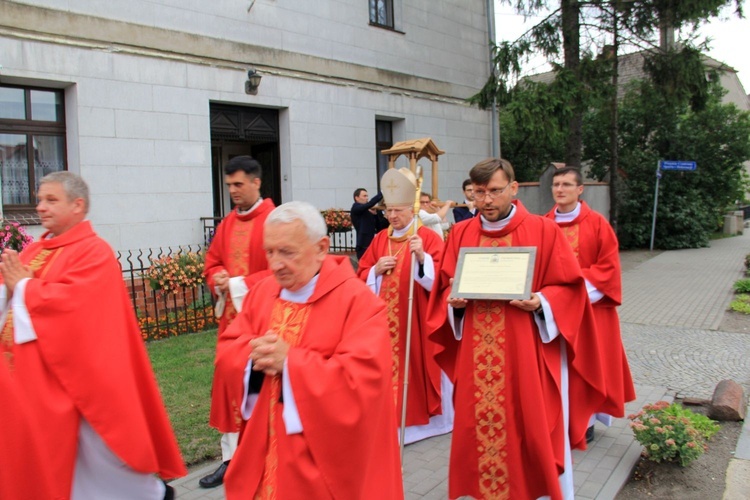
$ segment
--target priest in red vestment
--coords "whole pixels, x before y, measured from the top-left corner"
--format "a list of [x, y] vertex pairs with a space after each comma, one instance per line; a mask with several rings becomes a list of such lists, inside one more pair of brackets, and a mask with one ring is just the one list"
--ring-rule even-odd
[[[228, 343], [223, 340], [222, 335], [241, 309], [243, 299], [251, 287], [263, 278], [270, 275], [263, 247], [263, 222], [274, 207], [272, 200], [260, 196], [262, 169], [258, 161], [249, 156], [238, 156], [231, 159], [224, 167], [225, 179], [234, 208], [217, 228], [206, 257], [204, 273], [209, 287], [217, 298], [216, 313], [219, 320], [217, 355]], [[241, 420], [238, 407], [242, 397], [242, 386], [237, 384], [236, 373], [227, 366], [228, 371], [215, 369], [211, 396], [210, 425], [221, 432], [222, 463], [218, 469], [200, 480], [199, 485], [205, 489], [221, 485], [228, 463], [236, 450]]]
[[[554, 500], [573, 497], [571, 447], [585, 447], [585, 433], [591, 412], [600, 406], [604, 393], [596, 339], [585, 338], [592, 320], [583, 278], [572, 251], [557, 226], [545, 218], [530, 214], [520, 202], [513, 200], [518, 188], [512, 166], [504, 159], [487, 159], [474, 166], [470, 172], [476, 205], [482, 215], [454, 225], [447, 242], [443, 261], [430, 303], [432, 336], [443, 347], [437, 358], [455, 382], [454, 406], [456, 411], [450, 457], [449, 497], [471, 496], [478, 499], [534, 499], [547, 496]], [[459, 252], [464, 247], [537, 247], [530, 298], [523, 300], [485, 300], [456, 298], [450, 294]]]
[[241, 358], [250, 369], [244, 379], [247, 388], [242, 410], [247, 423], [226, 476], [225, 486], [227, 499], [276, 498], [400, 499], [403, 493], [391, 379], [391, 359], [385, 306], [355, 275], [348, 257], [327, 255], [329, 244], [325, 222], [317, 209], [305, 202], [290, 202], [275, 209], [265, 222], [264, 246], [274, 277], [263, 280], [249, 292], [245, 305], [253, 305], [252, 312], [244, 308], [226, 332], [236, 339], [233, 347], [219, 353], [218, 365], [228, 358]]
[[[359, 262], [358, 275], [386, 303], [393, 361], [392, 383], [399, 425], [402, 419], [410, 282], [414, 280], [412, 294], [411, 341], [406, 408], [406, 430], [403, 442], [407, 443], [450, 432], [452, 427], [451, 383], [445, 376], [446, 396], [441, 398], [441, 371], [435, 359], [436, 344], [427, 338], [426, 320], [429, 297], [443, 253], [443, 241], [435, 232], [423, 225], [414, 212], [415, 199], [418, 193], [416, 177], [409, 169], [389, 169], [380, 180], [390, 228], [378, 233]], [[412, 270], [412, 253], [416, 258]]]
[[41, 447], [25, 401], [11, 380], [6, 361], [0, 359], [0, 405], [1, 411], [0, 424], [0, 498], [10, 500], [29, 499], [44, 499], [53, 498], [51, 484], [47, 469], [42, 465]]
[[3, 282], [1, 301], [11, 305], [5, 316], [0, 347], [10, 368], [13, 382], [25, 399], [31, 415], [30, 421], [40, 443], [43, 463], [51, 478], [52, 499], [124, 498], [161, 499], [174, 493], [155, 474], [167, 479], [182, 476], [186, 473], [149, 361], [118, 263], [110, 246], [93, 232], [90, 222], [84, 220], [89, 206], [88, 188], [80, 177], [70, 172], [57, 172], [44, 177], [40, 182], [37, 210], [47, 232], [19, 255], [11, 250], [4, 250], [0, 266]]
[[[606, 385], [607, 399], [595, 418], [610, 426], [611, 417], [624, 417], [626, 403], [635, 399], [636, 395], [626, 355], [621, 338], [619, 317], [616, 309], [621, 303], [622, 295], [621, 272], [618, 241], [613, 229], [602, 215], [594, 211], [580, 198], [584, 189], [581, 173], [577, 168], [566, 167], [558, 170], [553, 174], [552, 191], [556, 206], [545, 216], [554, 220], [561, 228], [580, 264], [593, 310]], [[593, 416], [587, 437], [593, 438]]]

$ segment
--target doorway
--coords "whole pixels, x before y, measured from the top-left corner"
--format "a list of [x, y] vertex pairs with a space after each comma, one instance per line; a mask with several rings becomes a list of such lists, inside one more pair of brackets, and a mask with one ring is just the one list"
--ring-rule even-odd
[[275, 205], [281, 204], [281, 181], [279, 153], [279, 129], [278, 110], [274, 109], [217, 104], [210, 103], [210, 114], [212, 169], [213, 216], [219, 218], [226, 216], [233, 208], [228, 191], [224, 183], [224, 166], [231, 158], [241, 155], [250, 155], [261, 164], [263, 172], [261, 188], [261, 197], [272, 199]]

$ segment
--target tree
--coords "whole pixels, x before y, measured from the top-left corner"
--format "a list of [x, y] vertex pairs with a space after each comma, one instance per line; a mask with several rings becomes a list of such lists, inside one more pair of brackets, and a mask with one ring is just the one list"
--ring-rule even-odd
[[[618, 234], [622, 248], [644, 247], [649, 245], [657, 161], [663, 159], [691, 159], [698, 163], [698, 172], [664, 172], [660, 186], [655, 242], [658, 248], [670, 249], [706, 246], [711, 233], [719, 227], [725, 210], [744, 197], [745, 185], [743, 162], [750, 159], [750, 114], [720, 101], [723, 90], [714, 78], [709, 84], [704, 107], [695, 111], [686, 100], [673, 114], [665, 112], [672, 98], [651, 82], [643, 81], [634, 83], [619, 107], [620, 166], [625, 180], [619, 209], [621, 214]], [[602, 111], [591, 111], [585, 118], [584, 133], [587, 157], [592, 159], [595, 170], [601, 173], [609, 162], [606, 140], [596, 131], [609, 115]]]
[[[522, 92], [513, 92], [508, 82], [519, 79], [522, 61], [532, 53], [540, 53], [551, 59], [557, 58], [562, 47], [564, 58], [563, 66], [555, 66], [556, 77], [566, 82], [557, 89], [564, 89], [567, 95], [548, 98], [563, 105], [554, 106], [560, 115], [545, 114], [539, 118], [549, 122], [544, 125], [535, 125], [535, 129], [546, 129], [562, 124], [566, 139], [564, 158], [567, 164], [581, 166], [583, 113], [595, 105], [604, 105], [602, 99], [608, 99], [610, 112], [608, 125], [600, 129], [609, 132], [610, 221], [617, 230], [619, 205], [618, 183], [618, 66], [620, 46], [637, 47], [647, 51], [645, 69], [659, 88], [675, 98], [675, 104], [687, 97], [696, 110], [705, 101], [707, 84], [699, 52], [691, 47], [691, 37], [687, 38], [685, 48], [675, 49], [672, 43], [675, 28], [691, 24], [694, 29], [703, 21], [718, 14], [722, 7], [734, 4], [737, 15], [742, 16], [741, 0], [560, 0], [559, 7], [514, 42], [502, 42], [493, 48], [497, 72], [471, 101], [486, 109], [494, 96], [501, 105], [510, 105], [513, 98], [523, 96]], [[545, 0], [516, 0], [514, 4], [518, 13], [531, 14], [550, 8]], [[583, 61], [600, 61], [606, 67], [587, 72], [582, 71]], [[604, 57], [594, 58], [588, 50], [580, 47], [602, 46], [606, 43]], [[608, 72], [611, 84], [609, 89], [601, 84], [601, 79]], [[541, 159], [534, 154], [528, 155], [543, 165], [556, 158]], [[509, 134], [505, 129], [503, 134], [511, 139], [530, 134]], [[585, 42], [581, 41], [581, 32], [586, 33]], [[594, 93], [590, 89], [598, 89], [601, 93]], [[505, 122], [501, 111], [501, 125]]]

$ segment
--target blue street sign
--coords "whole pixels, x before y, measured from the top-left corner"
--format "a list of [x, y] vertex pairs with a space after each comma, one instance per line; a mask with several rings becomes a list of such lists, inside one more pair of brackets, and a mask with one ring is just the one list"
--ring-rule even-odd
[[697, 163], [694, 161], [680, 161], [660, 160], [659, 165], [661, 170], [668, 170], [689, 171], [693, 171], [697, 169]]

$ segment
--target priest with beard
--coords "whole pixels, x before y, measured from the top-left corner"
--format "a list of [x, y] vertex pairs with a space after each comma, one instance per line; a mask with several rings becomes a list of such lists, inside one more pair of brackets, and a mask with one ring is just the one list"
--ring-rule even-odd
[[[468, 495], [478, 499], [517, 498], [573, 499], [571, 447], [586, 447], [584, 437], [590, 416], [603, 400], [604, 391], [596, 341], [590, 334], [593, 319], [582, 275], [572, 251], [559, 228], [550, 220], [529, 213], [520, 201], [514, 200], [518, 187], [511, 164], [504, 159], [492, 158], [478, 163], [470, 172], [476, 205], [481, 215], [454, 226], [446, 243], [446, 249], [431, 301], [431, 337], [442, 346], [437, 358], [457, 387], [454, 399], [456, 411], [449, 466], [449, 499]], [[501, 248], [506, 247], [536, 247], [530, 298], [522, 300], [487, 300], [456, 298], [451, 290], [460, 250], [465, 247]]]

